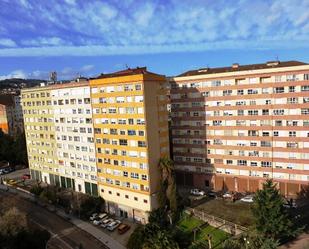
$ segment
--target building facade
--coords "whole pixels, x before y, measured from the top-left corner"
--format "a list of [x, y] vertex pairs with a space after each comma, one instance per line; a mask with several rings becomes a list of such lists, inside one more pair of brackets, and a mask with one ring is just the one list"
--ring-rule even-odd
[[166, 80], [164, 76], [151, 73], [144, 68], [130, 69], [113, 74], [103, 75], [95, 79], [90, 80], [94, 125], [98, 176], [99, 192], [106, 202], [108, 211], [124, 217], [130, 217], [143, 223], [147, 221], [147, 212], [157, 207], [157, 193], [160, 174], [158, 166], [159, 158], [169, 154], [168, 127], [167, 113]]
[[70, 188], [76, 191], [90, 194], [96, 196], [98, 195], [96, 179], [97, 178], [93, 129], [91, 101], [90, 96], [90, 88], [88, 80], [81, 82], [73, 82], [65, 84], [57, 84], [39, 87], [24, 89], [22, 91], [22, 99], [29, 165], [32, 178], [42, 181], [48, 184], [60, 186], [66, 188]]
[[275, 61], [262, 64], [240, 66], [234, 63], [232, 67], [218, 68], [206, 68], [189, 71], [178, 76], [170, 79], [171, 87], [172, 137], [173, 157], [176, 166], [178, 183], [203, 188], [213, 188], [217, 190], [244, 191], [254, 192], [261, 187], [266, 178], [272, 178], [278, 183], [281, 193], [287, 196], [295, 195], [303, 185], [307, 185], [309, 181], [309, 64], [294, 61], [284, 62]]
[[97, 78], [83, 81], [64, 84], [55, 84], [22, 90], [22, 99], [29, 164], [32, 178], [51, 184], [96, 196], [100, 195], [105, 199], [107, 210], [117, 215], [130, 218], [143, 223], [147, 222], [148, 212], [158, 207], [157, 200], [157, 194], [160, 175], [158, 164], [160, 158], [169, 155], [168, 123], [167, 100], [166, 88], [167, 82], [165, 76], [150, 73], [144, 67], [126, 70], [111, 74], [103, 74]]
[[24, 131], [23, 120], [23, 114], [20, 99], [20, 95], [0, 95], [0, 129], [5, 133], [10, 135], [15, 136], [22, 133]]

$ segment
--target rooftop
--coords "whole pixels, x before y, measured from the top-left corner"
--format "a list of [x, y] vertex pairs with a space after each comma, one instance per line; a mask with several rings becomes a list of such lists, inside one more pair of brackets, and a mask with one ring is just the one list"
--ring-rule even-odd
[[135, 68], [127, 68], [127, 69], [115, 72], [114, 73], [102, 74], [96, 78], [92, 78], [95, 79], [99, 79], [108, 78], [117, 77], [133, 75], [142, 74], [147, 75], [145, 74], [152, 75], [157, 75], [162, 76], [158, 74], [157, 74], [147, 71], [147, 67], [137, 67]]
[[232, 66], [228, 67], [208, 68], [202, 68], [195, 70], [191, 70], [181, 74], [176, 77], [180, 77], [187, 76], [201, 75], [210, 74], [223, 73], [232, 72], [245, 71], [252, 70], [267, 69], [272, 68], [289, 67], [305, 65], [309, 65], [307, 63], [296, 61], [286, 61], [282, 62], [278, 61], [270, 61], [265, 63], [259, 64], [239, 65], [238, 63], [234, 63]]

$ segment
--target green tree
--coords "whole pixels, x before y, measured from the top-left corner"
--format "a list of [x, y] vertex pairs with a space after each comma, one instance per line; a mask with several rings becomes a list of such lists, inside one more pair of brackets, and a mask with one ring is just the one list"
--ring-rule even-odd
[[267, 180], [263, 185], [263, 189], [257, 191], [254, 198], [254, 202], [252, 210], [254, 216], [255, 222], [255, 228], [258, 233], [264, 238], [274, 239], [274, 241], [278, 240], [295, 235], [295, 232], [293, 227], [293, 223], [289, 215], [283, 205], [284, 203], [283, 197], [280, 195], [279, 191], [275, 185], [272, 180]]
[[275, 249], [279, 246], [278, 242], [271, 238], [265, 238], [263, 237], [255, 231], [251, 231], [249, 232], [241, 235], [235, 238], [236, 237], [226, 240], [222, 245], [222, 249]]

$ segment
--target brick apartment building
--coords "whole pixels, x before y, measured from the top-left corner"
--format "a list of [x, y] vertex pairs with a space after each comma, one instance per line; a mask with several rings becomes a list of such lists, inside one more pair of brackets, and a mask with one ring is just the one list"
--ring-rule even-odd
[[244, 65], [234, 64], [230, 67], [216, 68], [205, 68], [189, 71], [170, 79], [171, 87], [171, 108], [172, 122], [171, 127], [172, 135], [173, 158], [176, 166], [178, 183], [201, 188], [213, 188], [217, 190], [244, 191], [254, 191], [261, 187], [266, 178], [272, 178], [278, 183], [281, 193], [287, 196], [295, 195], [303, 185], [307, 185], [309, 181], [309, 65], [298, 61], [289, 61], [285, 62], [273, 61], [264, 64]]

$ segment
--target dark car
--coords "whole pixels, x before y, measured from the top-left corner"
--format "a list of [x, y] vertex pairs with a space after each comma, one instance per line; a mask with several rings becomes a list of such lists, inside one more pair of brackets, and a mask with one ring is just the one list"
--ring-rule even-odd
[[130, 229], [130, 226], [126, 224], [120, 224], [118, 228], [118, 232], [119, 234], [123, 234]]

